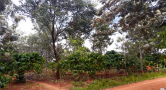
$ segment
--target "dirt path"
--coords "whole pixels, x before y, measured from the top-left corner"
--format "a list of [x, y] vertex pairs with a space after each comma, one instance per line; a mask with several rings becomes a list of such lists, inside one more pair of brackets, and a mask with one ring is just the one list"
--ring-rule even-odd
[[28, 82], [35, 83], [40, 85], [44, 85], [45, 88], [48, 88], [48, 90], [69, 90], [67, 88], [58, 86], [57, 85], [53, 85], [42, 82], [33, 81], [27, 80]]
[[106, 90], [160, 90], [161, 86], [162, 87], [166, 88], [166, 77], [162, 77], [164, 78], [160, 78], [149, 80], [139, 82], [130, 84], [119, 86], [113, 88], [105, 89]]

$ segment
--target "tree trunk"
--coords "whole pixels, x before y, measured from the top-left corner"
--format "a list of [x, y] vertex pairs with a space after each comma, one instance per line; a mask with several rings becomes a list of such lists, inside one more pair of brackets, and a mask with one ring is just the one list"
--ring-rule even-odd
[[165, 55], [164, 57], [164, 70], [165, 68]]
[[124, 55], [124, 59], [125, 71], [126, 75], [128, 75], [128, 71], [127, 73], [126, 71], [127, 67], [126, 69], [126, 64], [125, 51], [125, 39], [124, 41], [125, 37], [123, 32], [123, 45]]
[[45, 62], [46, 66], [46, 75], [47, 77], [47, 72], [48, 60], [48, 53], [45, 49], [46, 59], [46, 64]]
[[[54, 21], [53, 19], [52, 24], [52, 28], [51, 33], [53, 46], [53, 49], [56, 61], [57, 65], [59, 63], [59, 59], [58, 54], [56, 50], [55, 43], [57, 39], [58, 35], [58, 33], [57, 31], [55, 35]], [[60, 79], [59, 68], [59, 66], [57, 66], [56, 73], [56, 79]], [[54, 18], [55, 18], [55, 17], [54, 16]]]
[[157, 71], [159, 72], [159, 65], [157, 60], [157, 68], [158, 70]]
[[139, 45], [140, 57], [141, 70], [142, 74], [143, 72], [144, 74], [143, 69], [142, 56], [141, 45], [140, 43]]
[[[59, 62], [58, 54], [57, 54], [55, 46], [55, 40], [53, 38], [53, 47], [54, 53], [56, 60], [57, 65]], [[59, 66], [57, 66], [56, 73], [56, 78], [59, 79], [60, 79], [59, 68]]]

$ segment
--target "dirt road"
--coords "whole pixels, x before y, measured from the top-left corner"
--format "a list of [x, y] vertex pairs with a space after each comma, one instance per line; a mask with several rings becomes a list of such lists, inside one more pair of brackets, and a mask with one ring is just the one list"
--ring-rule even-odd
[[149, 80], [139, 82], [130, 84], [119, 86], [113, 88], [105, 89], [106, 90], [160, 90], [161, 87], [164, 87], [166, 90], [166, 77], [162, 77], [164, 78], [161, 78]]

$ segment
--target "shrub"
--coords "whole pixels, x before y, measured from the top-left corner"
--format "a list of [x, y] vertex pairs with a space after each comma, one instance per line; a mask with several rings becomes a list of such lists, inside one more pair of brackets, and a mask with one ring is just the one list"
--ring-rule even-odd
[[25, 81], [24, 75], [26, 70], [35, 70], [36, 73], [41, 73], [42, 71], [42, 67], [45, 60], [44, 59], [41, 55], [40, 57], [38, 53], [28, 53], [24, 54], [13, 54], [12, 70], [10, 73], [11, 76], [15, 75], [14, 74], [15, 71], [17, 73], [16, 77], [16, 81], [22, 82], [26, 82]]

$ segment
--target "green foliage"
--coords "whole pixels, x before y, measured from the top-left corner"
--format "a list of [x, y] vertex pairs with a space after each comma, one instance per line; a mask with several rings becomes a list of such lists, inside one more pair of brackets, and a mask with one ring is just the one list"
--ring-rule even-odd
[[69, 39], [69, 43], [70, 41], [69, 45], [70, 44], [72, 49], [73, 49], [73, 53], [77, 51], [89, 52], [88, 51], [90, 50], [85, 47], [82, 47], [83, 43], [84, 43], [83, 39], [74, 38], [74, 40], [71, 36]]
[[0, 63], [0, 88], [4, 88], [6, 83], [8, 83], [13, 79], [5, 76], [3, 75], [8, 72], [9, 69], [7, 68], [9, 68], [7, 63]]
[[[131, 72], [140, 71], [141, 70], [140, 66], [140, 62], [137, 57], [129, 57], [131, 58], [127, 58], [126, 61], [126, 71]], [[155, 66], [154, 60], [153, 56], [150, 56], [146, 55], [148, 56], [143, 56], [143, 70], [146, 70], [148, 68], [145, 66]]]
[[[95, 9], [90, 4], [86, 4], [84, 1], [80, 0], [59, 0], [61, 1], [53, 0], [46, 0], [44, 1], [40, 0], [36, 2], [37, 1], [31, 0], [25, 0], [19, 7], [19, 11], [23, 11], [26, 16], [28, 15], [31, 19], [32, 17], [32, 21], [36, 27], [35, 27], [38, 31], [43, 33], [48, 32], [52, 39], [51, 38], [53, 45], [54, 53], [57, 63], [59, 62], [59, 58], [60, 52], [62, 50], [59, 50], [55, 47], [58, 47], [58, 44], [54, 44], [68, 38], [70, 37], [68, 36], [73, 36], [73, 39], [75, 36], [80, 38], [85, 37], [91, 33], [88, 33], [94, 29], [91, 28], [90, 21], [93, 17], [95, 12]], [[57, 71], [56, 76], [59, 80], [59, 68], [57, 68]]]
[[77, 82], [73, 81], [70, 83], [76, 87], [80, 87], [85, 85], [84, 84], [82, 81]]
[[57, 67], [57, 65], [56, 61], [52, 61], [54, 62], [49, 62], [48, 64], [48, 68], [52, 70], [53, 74], [54, 73]]
[[137, 57], [129, 57], [131, 58], [127, 58], [126, 61], [126, 70], [127, 72], [131, 72], [136, 71], [141, 69], [139, 69], [140, 67], [140, 63]]
[[146, 60], [146, 64], [145, 65], [151, 66], [155, 66], [158, 61], [159, 63], [160, 59], [159, 60], [160, 56], [158, 55], [147, 55], [142, 57], [144, 58], [142, 59]]
[[99, 71], [103, 70], [104, 66], [103, 68], [103, 63], [104, 59], [105, 59], [103, 55], [98, 53], [90, 53], [84, 54], [86, 53], [82, 54], [81, 52], [77, 52], [75, 53], [70, 55], [67, 59], [68, 60], [62, 61], [60, 61], [59, 64], [60, 68], [63, 69], [70, 70], [72, 71], [74, 76], [78, 75], [77, 74], [85, 72], [92, 76], [95, 75], [95, 71]]
[[8, 77], [7, 77], [3, 75], [1, 75], [0, 78], [0, 88], [4, 88], [6, 83], [8, 83], [13, 79]]
[[[74, 19], [69, 22], [70, 27], [67, 28], [66, 31], [69, 35], [70, 36], [73, 38], [85, 39], [89, 38], [90, 34], [91, 36], [91, 32], [93, 29], [91, 26], [91, 21], [93, 17], [96, 13], [96, 11], [94, 7], [91, 3], [87, 2], [87, 3], [83, 1], [85, 0], [72, 0], [71, 4], [73, 4], [72, 8], [74, 7], [75, 9], [73, 13], [72, 11], [73, 16], [72, 14], [72, 19]], [[69, 6], [68, 8], [70, 8]]]
[[124, 56], [120, 54], [119, 54], [113, 50], [111, 51], [107, 51], [105, 55], [105, 68], [108, 69], [115, 68], [120, 69], [124, 68], [124, 60], [123, 62]]
[[9, 83], [12, 79], [13, 78], [6, 77], [5, 74], [9, 74], [7, 73], [12, 70], [11, 69], [10, 67], [13, 65], [11, 65], [12, 61], [12, 58], [10, 54], [11, 50], [5, 49], [4, 50], [0, 50], [0, 88], [4, 88], [6, 83]]
[[5, 50], [0, 50], [0, 62], [4, 63], [8, 63], [12, 61], [12, 57], [11, 54], [13, 50], [5, 48], [3, 49]]
[[160, 43], [155, 45], [157, 46], [157, 47], [161, 49], [165, 48], [166, 46], [166, 38], [165, 40], [166, 36], [166, 26], [164, 26], [162, 27], [163, 31], [157, 33], [158, 35], [159, 36], [155, 39], [159, 40], [158, 39], [160, 40]]
[[156, 59], [151, 55], [145, 55], [147, 56], [143, 56], [143, 60], [144, 59], [148, 61], [154, 61]]
[[22, 82], [26, 82], [25, 81], [24, 75], [26, 70], [35, 70], [36, 73], [40, 73], [42, 72], [42, 68], [44, 61], [45, 61], [43, 57], [39, 56], [39, 54], [37, 53], [28, 53], [24, 54], [13, 54], [12, 70], [10, 73], [11, 76], [15, 75], [14, 74], [15, 71], [17, 73], [16, 78], [17, 78], [16, 81]]
[[136, 74], [133, 74], [129, 76], [124, 76], [120, 77], [116, 76], [111, 78], [112, 79], [102, 79], [96, 80], [92, 82], [85, 87], [71, 87], [72, 90], [99, 90], [107, 88], [111, 88], [117, 86], [126, 84], [131, 83], [133, 83], [145, 80], [157, 78], [161, 77], [165, 77], [166, 75], [165, 76], [165, 71], [161, 72], [157, 72], [149, 73]]
[[95, 33], [93, 33], [92, 37], [90, 39], [93, 45], [92, 46], [92, 50], [99, 53], [103, 53], [103, 50], [104, 52], [107, 46], [112, 44], [113, 43], [113, 39], [112, 41], [110, 37], [114, 32], [115, 31], [110, 28], [109, 29], [109, 25], [104, 23], [98, 23], [96, 27], [95, 28]]

